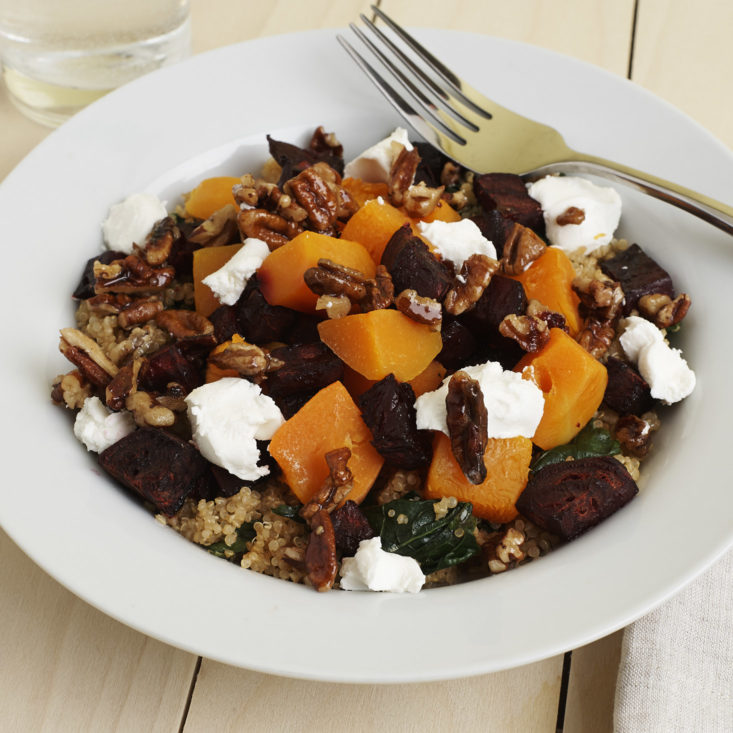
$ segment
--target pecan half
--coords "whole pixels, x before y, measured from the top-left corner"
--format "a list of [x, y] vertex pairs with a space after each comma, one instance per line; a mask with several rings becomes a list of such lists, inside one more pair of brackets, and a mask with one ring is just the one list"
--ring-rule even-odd
[[62, 402], [68, 409], [81, 409], [86, 398], [92, 395], [91, 385], [87, 381], [79, 370], [73, 370], [67, 374], [58, 376], [54, 381], [51, 396], [54, 402], [61, 404]]
[[451, 378], [448, 385], [448, 393], [446, 399], [447, 423], [453, 454], [464, 475], [472, 484], [480, 484], [486, 479], [487, 471], [484, 462], [484, 453], [488, 442], [487, 411], [479, 383], [463, 371], [458, 371]]
[[291, 239], [304, 230], [297, 222], [289, 221], [282, 216], [263, 209], [250, 209], [239, 212], [237, 220], [238, 226], [243, 239], [250, 238], [257, 238], [267, 243], [268, 247], [273, 250], [285, 244]]
[[102, 349], [95, 341], [79, 330], [74, 328], [65, 328], [60, 330], [61, 336], [59, 347], [61, 353], [76, 366], [87, 381], [98, 387], [105, 387], [111, 379], [117, 374], [118, 368], [104, 353]]
[[238, 237], [238, 226], [237, 219], [239, 211], [235, 205], [228, 204], [215, 212], [195, 228], [188, 238], [190, 242], [206, 247], [219, 246], [237, 242]]
[[109, 292], [114, 293], [137, 293], [162, 291], [171, 283], [175, 275], [173, 267], [151, 267], [136, 255], [129, 255], [123, 259], [115, 260], [111, 264], [105, 265], [98, 261], [94, 263], [95, 293], [100, 294]]
[[144, 256], [148, 265], [155, 266], [162, 265], [167, 259], [170, 254], [173, 244], [182, 235], [173, 217], [168, 216], [155, 223], [144, 244]]
[[329, 476], [309, 502], [300, 509], [300, 516], [310, 522], [316, 514], [321, 511], [331, 512], [344, 500], [353, 487], [353, 476], [347, 464], [351, 456], [351, 451], [347, 446], [327, 452], [324, 456], [329, 469]]
[[585, 307], [594, 317], [604, 320], [610, 320], [616, 318], [620, 313], [625, 301], [624, 293], [619, 283], [610, 279], [585, 277], [576, 277], [572, 283], [572, 287]]
[[151, 298], [134, 300], [122, 308], [118, 316], [117, 322], [120, 327], [126, 330], [140, 324], [154, 319], [164, 308], [162, 301], [157, 298], [153, 297]]
[[194, 311], [181, 309], [169, 309], [159, 312], [155, 317], [156, 323], [167, 331], [176, 339], [190, 339], [214, 335], [214, 327], [209, 319]]
[[585, 219], [585, 211], [577, 207], [571, 206], [566, 209], [566, 210], [556, 217], [556, 223], [561, 226], [570, 225], [580, 225]]
[[299, 223], [307, 219], [307, 211], [293, 201], [292, 197], [282, 192], [276, 184], [262, 179], [254, 179], [250, 174], [241, 177], [242, 183], [234, 187], [233, 192], [236, 202], [244, 204], [249, 208], [263, 209], [280, 215], [288, 221]]
[[324, 311], [329, 319], [338, 319], [350, 314], [353, 306], [351, 300], [345, 295], [335, 295], [325, 294], [318, 297], [315, 307], [316, 311]]
[[538, 352], [550, 339], [550, 331], [546, 321], [536, 316], [509, 314], [502, 321], [499, 326], [499, 330], [502, 335], [514, 339], [525, 352]]
[[157, 401], [153, 396], [146, 392], [140, 391], [133, 391], [127, 397], [125, 401], [125, 406], [128, 411], [132, 413], [137, 425], [141, 427], [147, 426], [154, 427], [169, 427], [173, 425], [175, 421], [175, 415], [172, 410], [157, 403]]
[[559, 328], [568, 333], [569, 331], [565, 316], [560, 313], [551, 310], [539, 301], [534, 299], [530, 299], [527, 305], [525, 315], [536, 317], [542, 320], [546, 323], [548, 328]]
[[457, 164], [451, 161], [447, 161], [444, 165], [440, 177], [440, 183], [447, 187], [458, 185], [460, 181], [461, 167]]
[[546, 244], [532, 229], [515, 222], [506, 239], [503, 251], [502, 268], [505, 273], [511, 275], [516, 275], [521, 273], [543, 254], [546, 248]]
[[363, 312], [387, 308], [393, 303], [394, 295], [394, 287], [391, 276], [386, 267], [380, 264], [376, 269], [375, 279], [369, 279], [364, 283], [367, 291], [366, 295], [359, 303]]
[[334, 530], [330, 515], [326, 510], [319, 510], [310, 521], [311, 530], [305, 554], [305, 565], [308, 577], [314, 588], [320, 592], [331, 590], [336, 577], [338, 566], [337, 560], [335, 536]]
[[401, 206], [404, 202], [408, 189], [412, 186], [416, 171], [420, 161], [420, 156], [418, 150], [414, 147], [409, 150], [404, 146], [395, 159], [391, 167], [389, 177], [389, 194], [391, 202], [394, 206]]
[[240, 343], [228, 343], [225, 349], [211, 353], [208, 359], [209, 363], [223, 370], [234, 370], [243, 377], [258, 376], [277, 369], [283, 365], [282, 361], [271, 357], [269, 353], [258, 346], [246, 342]]
[[142, 363], [140, 359], [135, 359], [130, 363], [123, 365], [109, 383], [105, 390], [105, 402], [108, 407], [113, 410], [118, 411], [124, 408], [127, 398], [137, 390], [137, 382], [140, 369]]
[[338, 158], [343, 157], [343, 147], [333, 132], [326, 133], [323, 126], [318, 126], [313, 133], [308, 148], [317, 153], [327, 153]]
[[482, 254], [473, 254], [464, 261], [459, 274], [444, 299], [444, 306], [447, 312], [453, 315], [460, 315], [472, 307], [481, 297], [492, 277], [499, 268], [499, 262]]
[[404, 196], [404, 208], [408, 216], [415, 218], [423, 218], [432, 213], [443, 195], [445, 188], [444, 186], [433, 188], [428, 187], [426, 183], [421, 181], [417, 184], [410, 186]]
[[126, 307], [134, 302], [130, 296], [125, 294], [105, 293], [87, 298], [84, 302], [91, 313], [102, 316], [106, 315], [117, 314]]
[[672, 299], [667, 295], [659, 293], [646, 295], [640, 298], [638, 302], [638, 307], [641, 314], [653, 322], [659, 328], [668, 328], [680, 322], [686, 315], [691, 305], [691, 301], [688, 295], [683, 293]]
[[440, 330], [442, 322], [442, 309], [441, 305], [438, 301], [431, 298], [420, 296], [414, 289], [404, 289], [395, 299], [395, 305], [398, 310], [416, 322], [429, 325], [434, 330]]
[[615, 436], [620, 443], [624, 452], [628, 453], [642, 459], [648, 452], [652, 441], [650, 441], [652, 432], [651, 427], [645, 420], [635, 415], [629, 414], [619, 418], [614, 428]]
[[593, 317], [587, 319], [583, 328], [576, 337], [576, 341], [589, 353], [597, 359], [600, 359], [606, 352], [613, 341], [615, 334], [615, 329], [612, 321], [608, 320], [603, 320]]
[[336, 263], [328, 259], [319, 259], [317, 267], [307, 269], [303, 276], [305, 282], [311, 291], [318, 295], [343, 295], [347, 297], [353, 302], [358, 302], [367, 296], [366, 284], [367, 278], [359, 271]]

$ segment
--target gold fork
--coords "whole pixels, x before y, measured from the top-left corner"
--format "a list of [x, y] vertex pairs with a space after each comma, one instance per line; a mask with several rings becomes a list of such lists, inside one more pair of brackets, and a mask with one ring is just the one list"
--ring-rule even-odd
[[[729, 234], [733, 234], [733, 207], [677, 184], [612, 161], [575, 151], [568, 147], [560, 133], [553, 128], [520, 115], [490, 100], [457, 76], [377, 6], [371, 5], [374, 15], [384, 21], [402, 43], [397, 43], [364, 15], [359, 15], [374, 40], [353, 23], [349, 26], [362, 42], [399, 83], [412, 100], [412, 104], [399, 92], [342, 36], [336, 36], [341, 44], [392, 105], [419, 134], [455, 161], [478, 173], [505, 172], [518, 174], [530, 181], [551, 173], [586, 173], [626, 184], [695, 215]], [[430, 70], [431, 76], [424, 71], [423, 65]]]

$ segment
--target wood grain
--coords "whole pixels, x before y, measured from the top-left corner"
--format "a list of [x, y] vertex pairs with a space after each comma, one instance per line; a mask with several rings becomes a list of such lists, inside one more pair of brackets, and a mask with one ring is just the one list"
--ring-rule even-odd
[[359, 685], [329, 684], [288, 679], [238, 670], [205, 660], [202, 664], [185, 728], [185, 733], [205, 733], [212, 730], [235, 733], [244, 727], [253, 732], [306, 733], [310, 731], [321, 733], [362, 733], [394, 730], [407, 733], [411, 731], [490, 730], [505, 733], [554, 733], [562, 668], [562, 656], [505, 672], [446, 682], [405, 685]]
[[730, 40], [733, 29], [733, 3], [728, 0], [708, 0], [703, 3], [692, 3], [685, 0], [640, 0], [633, 62], [632, 79], [678, 107], [703, 125], [733, 150], [733, 95], [731, 91], [731, 74], [733, 70], [733, 45]]
[[187, 698], [196, 657], [151, 639], [122, 625], [83, 602], [50, 578], [20, 551], [4, 532], [0, 530], [0, 627], [3, 631], [0, 643], [0, 729], [13, 732], [38, 731], [155, 731], [168, 732], [177, 730]]

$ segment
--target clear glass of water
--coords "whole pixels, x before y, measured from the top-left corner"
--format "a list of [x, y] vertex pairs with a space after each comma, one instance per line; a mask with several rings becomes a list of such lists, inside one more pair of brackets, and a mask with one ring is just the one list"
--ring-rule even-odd
[[189, 56], [191, 44], [189, 0], [0, 0], [0, 55], [3, 78], [11, 99], [20, 110], [36, 121], [52, 126], [58, 125], [78, 110], [120, 85], [154, 69]]

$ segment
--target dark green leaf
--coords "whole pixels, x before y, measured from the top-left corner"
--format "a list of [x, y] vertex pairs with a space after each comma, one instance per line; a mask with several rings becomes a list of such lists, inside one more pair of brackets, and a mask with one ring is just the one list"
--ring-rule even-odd
[[301, 522], [304, 522], [299, 513], [302, 508], [302, 504], [293, 505], [281, 504], [273, 508], [273, 512], [281, 516]]
[[364, 510], [375, 532], [379, 534], [384, 550], [411, 557], [417, 560], [426, 575], [440, 569], [464, 562], [479, 550], [474, 533], [476, 521], [472, 514], [472, 504], [460, 503], [440, 519], [436, 519], [434, 508], [436, 500], [423, 500], [414, 496], [395, 500], [381, 506], [371, 507]]
[[564, 461], [568, 458], [579, 459], [589, 457], [614, 455], [620, 453], [620, 445], [606, 429], [593, 427], [591, 420], [570, 443], [553, 448], [542, 453], [537, 457], [531, 466], [531, 470], [535, 472], [548, 465]]
[[226, 550], [239, 554], [247, 552], [247, 543], [256, 537], [256, 532], [252, 523], [244, 523], [236, 530], [237, 538], [232, 545], [228, 545], [223, 541], [214, 543], [206, 547], [209, 552], [219, 557], [226, 557]]

